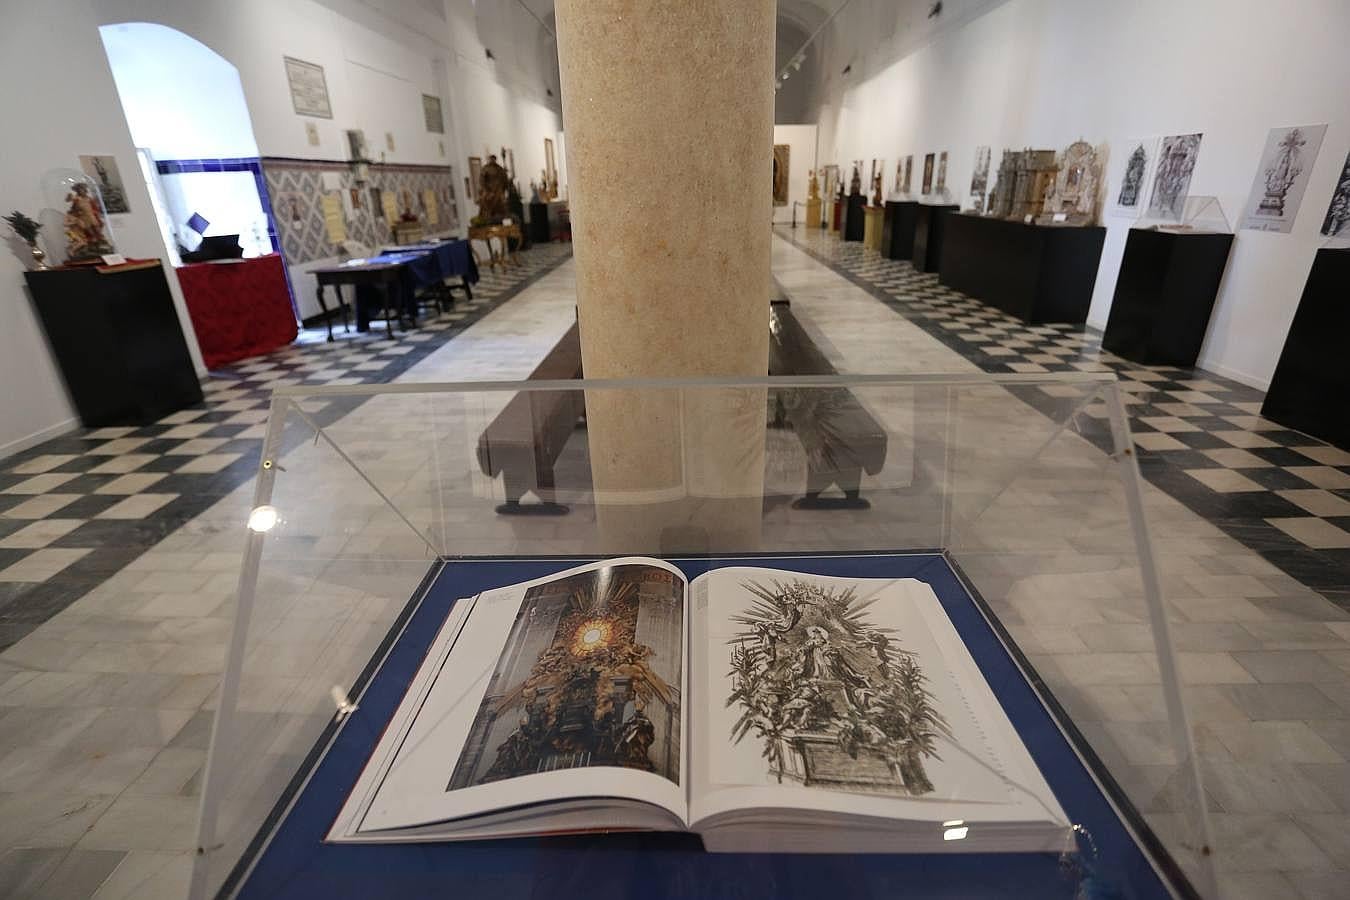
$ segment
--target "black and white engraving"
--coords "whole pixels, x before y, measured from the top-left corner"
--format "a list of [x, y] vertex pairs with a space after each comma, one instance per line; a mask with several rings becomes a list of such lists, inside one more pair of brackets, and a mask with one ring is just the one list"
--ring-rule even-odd
[[871, 794], [918, 796], [935, 791], [924, 760], [937, 757], [937, 741], [952, 734], [914, 653], [906, 650], [894, 630], [873, 625], [865, 612], [874, 600], [859, 598], [853, 587], [832, 587], [797, 580], [741, 583], [757, 599], [732, 620], [741, 628], [731, 639], [731, 693], [725, 702], [740, 713], [731, 730], [734, 744], [752, 734], [760, 743], [768, 772], [777, 782]]
[[1244, 229], [1288, 233], [1292, 228], [1327, 125], [1319, 125], [1276, 128], [1269, 132], [1253, 184], [1242, 225]]
[[1149, 216], [1176, 221], [1181, 220], [1202, 137], [1201, 133], [1168, 136], [1163, 138], [1154, 179], [1153, 188], [1147, 211]]
[[1147, 149], [1141, 143], [1136, 145], [1129, 155], [1117, 200], [1117, 205], [1122, 208], [1133, 209], [1139, 206], [1144, 187], [1144, 177], [1148, 161]]
[[1350, 153], [1348, 153], [1337, 181], [1321, 227], [1321, 234], [1330, 237], [1350, 237]]
[[976, 211], [982, 211], [988, 190], [988, 180], [991, 161], [991, 148], [987, 145], [981, 145], [976, 148], [970, 191], [972, 206]]

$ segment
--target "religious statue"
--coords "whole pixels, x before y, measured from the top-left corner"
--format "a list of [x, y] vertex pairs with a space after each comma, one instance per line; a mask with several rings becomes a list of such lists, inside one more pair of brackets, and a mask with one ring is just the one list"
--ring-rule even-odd
[[107, 222], [100, 199], [86, 183], [76, 182], [71, 187], [71, 191], [64, 199], [70, 204], [64, 218], [63, 223], [67, 244], [69, 261], [92, 260], [115, 251], [107, 235]]
[[808, 200], [819, 200], [819, 185], [816, 170], [812, 169], [809, 174]]
[[617, 761], [625, 767], [648, 771], [656, 771], [650, 756], [650, 749], [655, 740], [655, 726], [643, 711], [644, 703], [639, 700], [635, 704], [635, 708], [631, 717], [622, 724], [618, 736], [615, 756]]
[[853, 168], [850, 184], [849, 196], [856, 196], [861, 194], [861, 181], [859, 164], [855, 162]]
[[879, 207], [883, 206], [882, 185], [882, 175], [879, 170], [873, 177], [873, 189], [872, 206]]
[[489, 224], [496, 224], [508, 214], [507, 205], [507, 196], [509, 177], [506, 171], [497, 161], [496, 155], [489, 155], [487, 163], [483, 166], [480, 174], [479, 195], [479, 217]]

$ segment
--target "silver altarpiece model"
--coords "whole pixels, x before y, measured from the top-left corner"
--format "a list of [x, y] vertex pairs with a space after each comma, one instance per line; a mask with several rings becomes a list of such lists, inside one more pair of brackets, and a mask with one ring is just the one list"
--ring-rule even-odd
[[1078, 140], [1067, 147], [1060, 157], [1058, 171], [1046, 194], [1042, 213], [1037, 220], [1038, 224], [1062, 224], [1078, 226], [1095, 225], [1098, 219], [1102, 167], [1098, 150], [1084, 140]]
[[1055, 150], [1035, 150], [1028, 148], [1021, 151], [1004, 150], [990, 204], [989, 216], [1019, 220], [1040, 215], [1048, 191], [1053, 185], [1057, 170]]

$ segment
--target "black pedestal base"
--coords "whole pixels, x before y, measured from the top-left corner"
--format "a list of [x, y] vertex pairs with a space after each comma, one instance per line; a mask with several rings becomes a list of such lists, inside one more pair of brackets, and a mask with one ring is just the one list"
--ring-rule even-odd
[[947, 213], [945, 219], [939, 282], [983, 301], [1030, 324], [1061, 323], [1080, 324], [1086, 322], [1105, 235], [1105, 228], [1039, 225], [963, 213]]
[[1193, 366], [1199, 355], [1233, 240], [1233, 234], [1211, 233], [1189, 234], [1132, 228], [1128, 236], [1102, 347], [1124, 358], [1147, 365]]
[[842, 497], [833, 496], [829, 497], [809, 494], [794, 501], [791, 506], [794, 510], [835, 510], [858, 509], [870, 509], [871, 505], [869, 501], [860, 497], [856, 491], [849, 493]]
[[844, 235], [844, 241], [863, 241], [865, 232], [865, 215], [866, 199], [861, 195], [850, 195], [848, 199], [845, 212]]
[[501, 515], [532, 516], [559, 516], [568, 514], [569, 510], [568, 506], [552, 502], [543, 502], [527, 504], [516, 501], [508, 501], [497, 506], [494, 510]]
[[1318, 250], [1261, 411], [1263, 417], [1314, 436], [1350, 451], [1350, 368], [1345, 357], [1345, 337], [1350, 331], [1350, 305], [1345, 287], [1350, 283], [1350, 248]]

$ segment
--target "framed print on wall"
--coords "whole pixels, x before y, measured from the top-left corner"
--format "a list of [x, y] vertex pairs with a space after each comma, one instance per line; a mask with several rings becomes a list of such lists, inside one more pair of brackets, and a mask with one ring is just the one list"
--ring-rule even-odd
[[422, 93], [422, 101], [425, 125], [428, 132], [440, 134], [444, 134], [444, 125], [441, 101], [439, 97]]
[[289, 83], [294, 110], [296, 114], [331, 119], [333, 116], [323, 68], [319, 65], [290, 57], [283, 57]]

